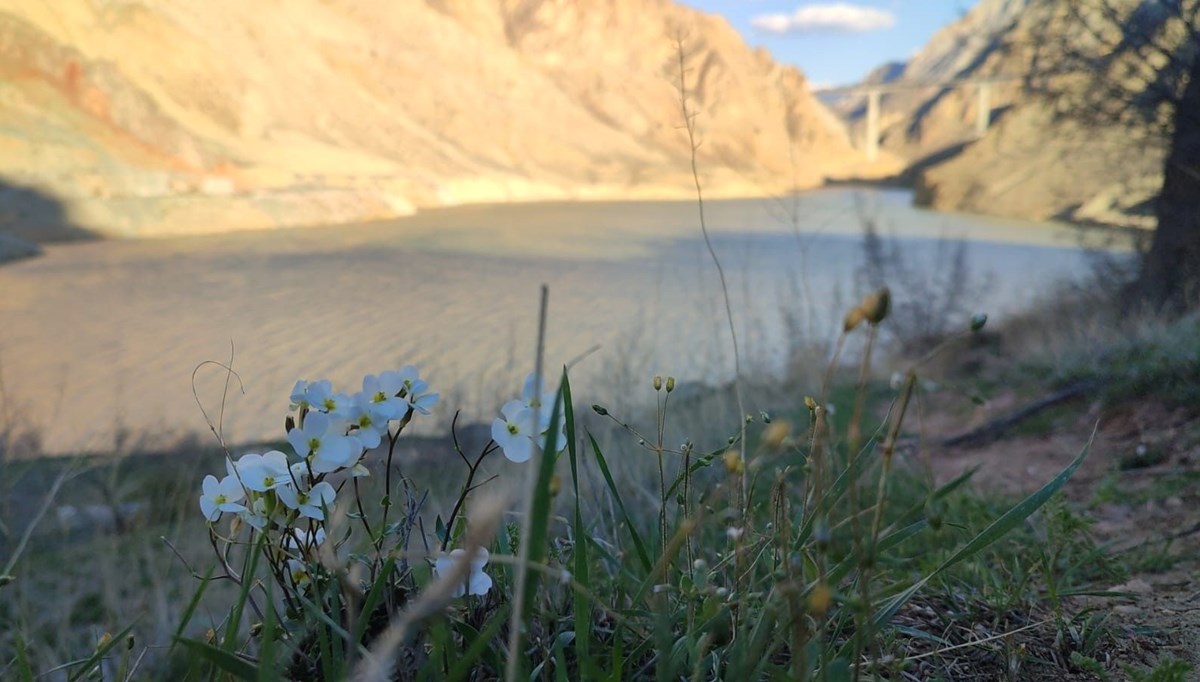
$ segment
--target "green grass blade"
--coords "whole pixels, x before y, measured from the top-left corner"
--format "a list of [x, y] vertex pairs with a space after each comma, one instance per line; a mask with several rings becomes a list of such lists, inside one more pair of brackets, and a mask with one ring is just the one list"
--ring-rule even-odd
[[279, 671], [275, 664], [276, 639], [278, 627], [274, 605], [274, 582], [267, 582], [267, 601], [268, 607], [265, 612], [263, 626], [259, 636], [258, 658], [259, 660], [257, 682], [271, 682], [280, 679]]
[[1022, 523], [1065, 485], [1086, 458], [1095, 435], [1094, 430], [1092, 437], [1067, 467], [1039, 490], [1027, 497], [1000, 517], [930, 573], [889, 601], [887, 605], [874, 616], [873, 625], [877, 629], [887, 624], [905, 603], [937, 575], [958, 563], [973, 556], [992, 544]]
[[245, 605], [249, 599], [251, 590], [254, 583], [260, 552], [266, 541], [266, 535], [261, 533], [243, 562], [242, 581], [238, 599], [233, 605], [222, 646], [226, 651], [233, 652], [236, 648], [236, 638], [239, 631]]
[[98, 648], [92, 655], [82, 663], [82, 666], [69, 676], [68, 682], [74, 682], [89, 672], [119, 643], [123, 644], [126, 637], [135, 625], [131, 623], [114, 636], [103, 646]]
[[588, 437], [597, 462], [611, 494], [621, 512], [625, 525], [629, 530], [639, 559], [645, 571], [649, 571], [652, 566], [652, 562], [640, 535], [624, 504], [615, 484], [606, 461], [594, 437], [589, 432]]
[[477, 662], [486, 653], [489, 646], [508, 620], [509, 610], [508, 605], [502, 605], [492, 616], [485, 627], [476, 635], [470, 639], [470, 644], [467, 648], [456, 660], [446, 677], [447, 682], [458, 682], [466, 678], [474, 669]]
[[196, 655], [212, 664], [216, 668], [221, 670], [241, 680], [252, 682], [258, 679], [260, 674], [257, 666], [245, 659], [233, 653], [199, 640], [181, 638], [176, 641]]
[[[578, 468], [577, 438], [569, 378], [564, 370], [562, 385], [562, 391], [564, 410], [564, 423], [574, 494], [574, 539], [572, 571], [575, 581], [586, 590], [591, 591], [589, 572], [588, 541], [589, 534], [583, 524], [580, 499]], [[582, 591], [576, 589], [573, 593], [573, 610], [575, 626], [574, 650], [581, 675], [585, 678], [590, 678], [592, 665], [590, 654], [591, 608], [586, 597]]]
[[[699, 471], [710, 466], [715, 458], [727, 451], [727, 447], [711, 452], [701, 456], [691, 463], [686, 472], [687, 476], [693, 476]], [[666, 496], [668, 499], [674, 496], [679, 487], [683, 482], [685, 478], [685, 471], [680, 471], [666, 491]]]
[[21, 682], [32, 682], [35, 678], [28, 657], [25, 640], [22, 633], [17, 632], [15, 636], [16, 658], [17, 673]]
[[168, 657], [173, 651], [177, 642], [182, 638], [184, 631], [196, 612], [202, 597], [211, 581], [214, 569], [211, 565], [207, 573], [186, 607], [181, 620], [174, 633], [172, 643], [168, 650]]
[[[542, 447], [542, 453], [535, 483], [528, 522], [528, 537], [521, 537], [522, 553], [530, 564], [535, 565], [542, 562], [546, 554], [552, 503], [550, 488], [556, 461], [557, 432], [562, 419], [563, 396], [561, 389], [556, 392], [548, 428]], [[524, 593], [520, 612], [527, 623], [532, 617], [532, 610], [536, 596], [540, 571], [526, 570], [525, 574]], [[525, 623], [519, 623], [517, 627], [525, 627]], [[566, 373], [565, 367], [563, 373], [565, 379]]]
[[385, 562], [363, 603], [359, 617], [353, 628], [353, 639], [351, 646], [361, 646], [366, 628], [369, 624], [371, 615], [377, 607], [383, 596], [385, 588], [388, 584], [395, 565], [395, 557], [389, 557]]

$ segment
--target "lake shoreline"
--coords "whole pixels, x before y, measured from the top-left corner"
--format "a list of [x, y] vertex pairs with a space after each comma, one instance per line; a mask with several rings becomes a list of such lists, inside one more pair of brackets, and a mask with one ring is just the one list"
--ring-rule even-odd
[[[601, 206], [608, 204], [695, 206], [696, 201], [683, 195], [678, 198], [635, 197], [625, 198], [581, 198], [465, 202], [415, 209], [411, 214], [374, 220], [359, 220], [252, 228], [241, 228], [193, 234], [178, 234], [168, 233], [133, 237], [109, 235], [94, 231], [85, 239], [33, 241], [18, 238], [0, 230], [0, 266], [46, 255], [46, 246], [53, 247], [65, 244], [116, 241], [151, 242], [161, 240], [196, 238], [299, 230], [303, 231], [381, 225], [421, 219], [453, 210], [525, 207]], [[827, 179], [823, 185], [801, 189], [788, 195], [727, 196], [716, 194], [705, 197], [705, 205], [717, 205], [728, 202], [779, 201], [795, 197], [812, 197], [840, 190], [895, 191], [909, 194], [909, 204], [914, 210], [948, 216], [962, 215], [987, 219], [992, 218], [1017, 223], [1042, 224], [1057, 224], [1079, 230], [1088, 243], [1102, 243], [1126, 240], [1136, 242], [1146, 237], [1148, 230], [1088, 221], [1079, 221], [1063, 218], [1046, 221], [1021, 220], [992, 214], [941, 210], [919, 204], [915, 199], [913, 183], [903, 173], [878, 179], [867, 178]]]

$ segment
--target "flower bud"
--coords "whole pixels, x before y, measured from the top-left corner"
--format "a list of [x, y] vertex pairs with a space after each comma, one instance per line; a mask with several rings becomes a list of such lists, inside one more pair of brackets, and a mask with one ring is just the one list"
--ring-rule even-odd
[[549, 482], [549, 493], [551, 497], [557, 497], [561, 490], [562, 484], [561, 478], [558, 473], [554, 473]]
[[978, 332], [982, 330], [986, 324], [988, 317], [986, 313], [978, 313], [971, 317], [970, 326], [970, 332]]
[[656, 375], [653, 379], [653, 386], [656, 392], [661, 390], [663, 386], [663, 379], [660, 375]]
[[230, 525], [230, 532], [231, 536], [236, 536], [239, 532], [243, 525], [243, 521], [241, 517], [237, 515], [234, 515], [231, 520]]
[[256, 622], [251, 625], [250, 632], [251, 637], [258, 637], [263, 629], [263, 622]]
[[216, 631], [212, 628], [208, 628], [205, 633], [204, 638], [205, 642], [212, 644], [216, 639]]
[[598, 404], [593, 404], [592, 408], [595, 413], [601, 416], [606, 416], [609, 414], [606, 408]]
[[135, 645], [135, 638], [133, 634], [129, 634], [126, 638], [126, 647], [127, 651], [132, 651]]
[[742, 475], [745, 471], [745, 463], [739, 452], [731, 449], [726, 452], [723, 457], [723, 462], [727, 472], [736, 475]]
[[817, 409], [818, 405], [815, 399], [810, 396], [805, 396], [804, 401], [805, 407], [811, 412], [813, 412]]
[[890, 309], [890, 292], [889, 288], [885, 286], [874, 293], [867, 296], [862, 302], [860, 306], [865, 319], [872, 325], [878, 325], [886, 318]]
[[113, 639], [111, 633], [105, 632], [100, 638], [97, 643], [96, 648], [98, 650], [102, 649], [108, 645]]
[[826, 584], [822, 583], [818, 583], [813, 588], [809, 595], [807, 602], [808, 609], [811, 614], [818, 616], [822, 616], [827, 613], [832, 604], [832, 592]]
[[771, 424], [771, 418], [769, 414], [765, 411], [760, 411], [760, 419], [766, 424]]
[[770, 450], [776, 450], [780, 449], [790, 432], [791, 428], [789, 423], [785, 421], [778, 421], [770, 424], [764, 433], [762, 441], [764, 446]]
[[666, 384], [665, 384], [667, 392], [669, 393], [673, 391], [675, 387], [675, 378], [672, 376], [668, 376], [666, 379]]
[[861, 308], [857, 307], [847, 313], [843, 322], [843, 332], [848, 333], [858, 327], [865, 318], [865, 314]]

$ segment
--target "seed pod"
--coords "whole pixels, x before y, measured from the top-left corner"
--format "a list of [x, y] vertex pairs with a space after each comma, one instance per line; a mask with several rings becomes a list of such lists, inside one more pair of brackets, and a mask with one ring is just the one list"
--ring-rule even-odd
[[869, 323], [873, 325], [879, 325], [887, 316], [890, 309], [890, 292], [889, 288], [885, 286], [874, 293], [865, 297], [860, 306], [864, 316]]
[[656, 375], [653, 379], [653, 386], [656, 392], [661, 390], [663, 386], [663, 379], [660, 375]]
[[296, 427], [295, 419], [292, 415], [288, 415], [285, 419], [285, 433], [289, 433]]
[[843, 322], [843, 332], [848, 333], [858, 327], [866, 317], [863, 311], [860, 307], [856, 307], [847, 313]]
[[604, 407], [598, 404], [593, 404], [592, 408], [595, 413], [601, 416], [608, 416], [608, 410]]
[[815, 411], [817, 409], [818, 405], [815, 399], [810, 396], [805, 396], [804, 403], [807, 409], [811, 412]]
[[988, 317], [986, 313], [977, 313], [971, 318], [970, 325], [970, 330], [973, 332], [978, 332], [982, 330], [986, 324]]
[[675, 378], [672, 376], [668, 376], [666, 380], [666, 389], [668, 393], [672, 392], [675, 387]]

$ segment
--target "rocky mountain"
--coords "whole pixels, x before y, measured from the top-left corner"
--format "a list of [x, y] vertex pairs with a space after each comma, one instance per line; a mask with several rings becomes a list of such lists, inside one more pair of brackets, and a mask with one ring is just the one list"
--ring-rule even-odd
[[[905, 62], [884, 64], [867, 75], [860, 85], [892, 85], [882, 98], [880, 146], [912, 161], [974, 139], [978, 100], [974, 88], [928, 85], [985, 74], [998, 77], [1011, 65], [1006, 37], [1030, 0], [984, 0], [957, 21], [942, 28], [924, 47]], [[836, 102], [836, 109], [854, 121], [853, 130], [859, 140], [865, 133], [866, 96], [860, 92]], [[1001, 108], [1011, 103], [1015, 88], [1009, 83], [996, 83], [991, 92], [992, 107]]]
[[[1058, 73], [1066, 68], [1053, 52], [1055, 43], [1087, 40], [1064, 20], [1062, 4], [1049, 0], [983, 0], [958, 21], [944, 28], [910, 60], [893, 84], [914, 84], [911, 90], [884, 96], [882, 146], [907, 159], [917, 187], [917, 202], [939, 209], [968, 211], [1034, 219], [1062, 219], [1123, 226], [1152, 227], [1147, 204], [1161, 182], [1162, 149], [1142, 131], [1114, 123], [1081, 122], [1063, 108], [1062, 97], [1049, 97], [1045, 85], [1053, 78], [1056, 93], [1089, 88], [1086, 74]], [[990, 80], [988, 105], [991, 124], [981, 138], [974, 129], [981, 104], [978, 81]], [[917, 87], [921, 84], [948, 80], [969, 82], [939, 87]]]
[[805, 76], [748, 47], [725, 21], [664, 0], [286, 0], [182, 0], [161, 3], [132, 0], [0, 1], [0, 231], [41, 240], [92, 232], [125, 236], [148, 236], [381, 219], [410, 213], [417, 208], [469, 202], [687, 196], [693, 192], [678, 97], [679, 63], [675, 38], [682, 38], [688, 87], [700, 136], [699, 163], [708, 195], [752, 195], [817, 185], [827, 177], [869, 173], [839, 121], [810, 95]]

